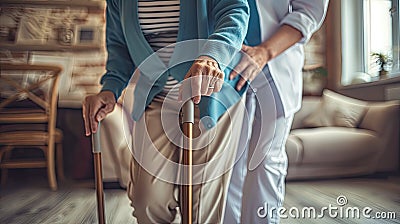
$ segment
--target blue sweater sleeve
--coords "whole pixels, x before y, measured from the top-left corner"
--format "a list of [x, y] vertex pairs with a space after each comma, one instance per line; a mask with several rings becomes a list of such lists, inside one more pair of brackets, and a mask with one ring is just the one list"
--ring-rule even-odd
[[[208, 40], [203, 47], [201, 54], [209, 56], [215, 59], [225, 74], [229, 74], [233, 67], [239, 62], [240, 58], [239, 50], [240, 50], [247, 31], [247, 27], [249, 16], [249, 10], [247, 0], [212, 0], [212, 14], [215, 20], [213, 32], [208, 38]], [[241, 97], [247, 89], [247, 86], [240, 91], [236, 91], [235, 88], [240, 77], [238, 76], [230, 81], [226, 75], [225, 80], [221, 91], [213, 94], [209, 97], [203, 96], [199, 106], [200, 108], [200, 112], [201, 122], [207, 130], [214, 127], [218, 120], [227, 110], [229, 108], [239, 101]]]
[[214, 58], [219, 64], [221, 70], [224, 70], [235, 54], [240, 50], [247, 31], [247, 27], [249, 16], [249, 9], [247, 0], [212, 0], [212, 15], [215, 21], [214, 23], [213, 32], [209, 35], [207, 43], [203, 47], [201, 54]]
[[119, 5], [113, 0], [107, 0], [106, 19], [106, 44], [108, 56], [106, 64], [106, 72], [101, 79], [100, 83], [103, 84], [102, 91], [108, 90], [114, 93], [117, 100], [122, 92], [122, 91], [127, 85], [135, 69], [135, 67], [129, 53], [128, 49], [122, 29], [120, 18], [120, 14]]

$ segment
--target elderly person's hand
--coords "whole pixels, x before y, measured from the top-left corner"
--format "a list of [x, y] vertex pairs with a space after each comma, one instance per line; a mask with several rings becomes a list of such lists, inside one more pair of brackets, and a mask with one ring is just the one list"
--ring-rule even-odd
[[253, 47], [245, 45], [242, 46], [243, 55], [240, 62], [234, 69], [230, 74], [230, 79], [234, 79], [238, 74], [241, 74], [241, 77], [236, 87], [239, 92], [248, 80], [250, 82], [261, 72], [263, 68], [267, 63], [269, 59], [269, 57], [266, 49], [261, 45]]
[[87, 137], [92, 133], [97, 133], [98, 122], [105, 118], [107, 114], [112, 112], [115, 106], [116, 102], [114, 94], [110, 91], [103, 91], [95, 95], [87, 96], [83, 102], [82, 109], [85, 128], [85, 133]]
[[[186, 75], [184, 79], [190, 79], [191, 90], [192, 90], [191, 94], [193, 100], [195, 104], [199, 103], [201, 99], [201, 95], [210, 96], [214, 92], [219, 92], [222, 88], [224, 77], [224, 73], [220, 69], [217, 62], [214, 59], [207, 56], [199, 56], [194, 62]], [[182, 89], [180, 92], [182, 93]]]

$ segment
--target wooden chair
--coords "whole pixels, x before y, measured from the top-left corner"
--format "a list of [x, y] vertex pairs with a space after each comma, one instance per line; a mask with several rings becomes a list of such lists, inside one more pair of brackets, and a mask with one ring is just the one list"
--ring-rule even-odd
[[[55, 144], [57, 147], [57, 173], [60, 178], [64, 178], [63, 172], [62, 153], [62, 132], [56, 128], [56, 120], [58, 96], [58, 87], [60, 72], [62, 71], [61, 67], [24, 64], [0, 64], [0, 162], [0, 167], [2, 170], [1, 178], [2, 184], [5, 184], [8, 173], [7, 169], [20, 168], [38, 168], [47, 167], [47, 174], [50, 187], [53, 191], [57, 189], [57, 184], [55, 172]], [[44, 154], [44, 158], [22, 158], [11, 154], [18, 148], [22, 148], [25, 155], [30, 153], [26, 150], [37, 148], [42, 150]]]

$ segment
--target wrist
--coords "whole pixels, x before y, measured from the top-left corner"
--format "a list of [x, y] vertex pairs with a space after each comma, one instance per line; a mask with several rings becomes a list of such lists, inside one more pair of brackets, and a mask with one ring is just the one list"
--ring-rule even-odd
[[268, 62], [275, 57], [276, 57], [276, 54], [274, 50], [268, 42], [265, 42], [260, 45], [259, 46], [261, 50], [262, 51], [265, 58], [266, 63]]
[[205, 55], [201, 55], [195, 60], [201, 60], [210, 61], [214, 63], [218, 63], [215, 59], [209, 56]]
[[105, 96], [107, 98], [111, 98], [115, 100], [116, 100], [116, 98], [114, 92], [113, 92], [110, 90], [101, 90], [99, 94], [100, 95]]
[[220, 69], [220, 66], [218, 62], [213, 58], [209, 56], [205, 55], [200, 55], [195, 61], [196, 63], [196, 61], [201, 63], [202, 62], [206, 62], [207, 65], [212, 66], [218, 69]]

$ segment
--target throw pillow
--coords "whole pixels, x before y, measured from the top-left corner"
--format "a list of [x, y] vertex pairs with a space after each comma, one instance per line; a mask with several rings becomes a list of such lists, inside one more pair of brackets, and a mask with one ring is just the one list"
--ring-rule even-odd
[[367, 103], [363, 101], [348, 97], [342, 95], [326, 89], [323, 92], [321, 103], [318, 109], [316, 110], [304, 119], [303, 124], [304, 127], [321, 127], [328, 126], [351, 127], [357, 127], [362, 119], [367, 109]]

